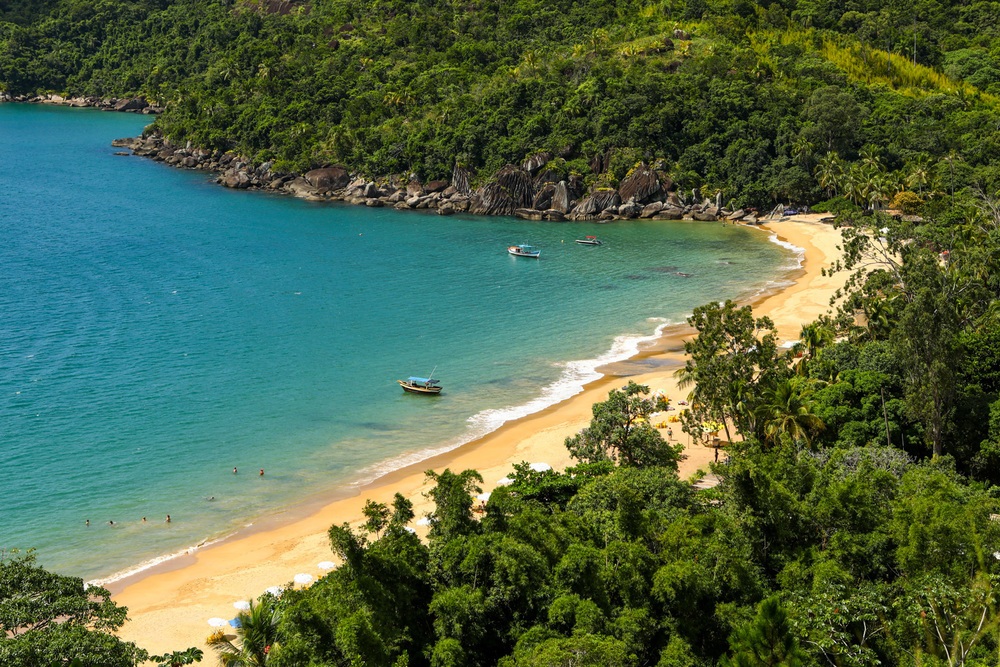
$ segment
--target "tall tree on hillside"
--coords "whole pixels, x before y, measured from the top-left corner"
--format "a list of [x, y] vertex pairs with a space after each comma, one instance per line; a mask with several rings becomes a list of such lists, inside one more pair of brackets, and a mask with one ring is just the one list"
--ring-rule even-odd
[[777, 446], [782, 435], [786, 435], [796, 443], [810, 444], [814, 434], [824, 428], [823, 421], [813, 412], [813, 404], [807, 397], [803, 382], [783, 378], [775, 387], [765, 389], [758, 407], [758, 423], [763, 432], [765, 441]]

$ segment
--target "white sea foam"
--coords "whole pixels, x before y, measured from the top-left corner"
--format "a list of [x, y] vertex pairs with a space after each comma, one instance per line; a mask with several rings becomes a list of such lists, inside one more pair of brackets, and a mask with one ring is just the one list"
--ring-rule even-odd
[[792, 252], [794, 264], [787, 268], [801, 268], [803, 264], [805, 255], [805, 249], [795, 245], [787, 241], [781, 240], [775, 232], [769, 232], [769, 241]]
[[176, 558], [192, 554], [200, 549], [217, 543], [227, 538], [232, 534], [200, 542], [196, 545], [186, 547], [177, 551], [146, 560], [134, 566], [121, 570], [106, 577], [99, 578], [88, 581], [87, 585], [105, 586], [109, 584], [143, 572]]
[[570, 361], [560, 364], [563, 369], [558, 379], [543, 388], [537, 397], [525, 403], [503, 408], [483, 410], [467, 419], [468, 427], [460, 437], [439, 446], [425, 449], [384, 460], [361, 471], [352, 486], [364, 486], [391, 472], [453, 450], [497, 430], [506, 423], [541, 411], [582, 392], [585, 385], [601, 378], [603, 374], [597, 371], [598, 367], [631, 358], [637, 354], [644, 343], [655, 341], [661, 336], [664, 329], [675, 323], [670, 320], [660, 317], [651, 317], [646, 320], [657, 324], [654, 333], [647, 335], [622, 335], [617, 337], [608, 351], [596, 358]]

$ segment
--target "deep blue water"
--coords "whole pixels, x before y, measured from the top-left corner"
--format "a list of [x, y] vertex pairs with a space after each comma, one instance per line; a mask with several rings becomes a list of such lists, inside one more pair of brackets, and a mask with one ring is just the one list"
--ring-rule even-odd
[[[706, 223], [634, 222], [561, 224], [437, 215], [314, 203], [218, 187], [205, 173], [178, 170], [145, 159], [114, 155], [111, 139], [138, 134], [148, 118], [128, 114], [7, 104], [0, 109], [0, 548], [36, 547], [42, 564], [84, 577], [103, 576], [243, 526], [253, 518], [316, 493], [367, 478], [430, 449], [450, 447], [577, 391], [599, 361], [625, 357], [665, 322], [679, 322], [697, 304], [758, 291], [788, 268], [791, 255], [755, 230]], [[446, 390], [438, 399], [403, 395], [394, 380], [435, 370]], [[532, 243], [544, 251], [538, 261], [508, 257], [510, 243]], [[598, 234], [607, 244], [593, 249], [571, 243], [586, 234]]]

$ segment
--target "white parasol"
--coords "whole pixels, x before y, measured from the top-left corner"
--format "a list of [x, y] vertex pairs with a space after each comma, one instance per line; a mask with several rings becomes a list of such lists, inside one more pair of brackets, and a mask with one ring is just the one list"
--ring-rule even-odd
[[272, 596], [279, 597], [284, 591], [284, 587], [280, 586], [272, 586], [265, 589], [265, 592], [271, 594]]
[[331, 570], [337, 567], [336, 563], [332, 561], [322, 561], [316, 566], [320, 569], [325, 570]]
[[504, 477], [499, 480], [496, 483], [497, 486], [508, 486], [514, 483], [514, 480], [508, 477]]
[[234, 608], [240, 611], [249, 611], [251, 605], [248, 601], [244, 600], [240, 600], [232, 604]]
[[213, 617], [208, 619], [208, 623], [211, 627], [215, 628], [219, 628], [224, 627], [228, 625], [228, 620], [218, 617]]
[[546, 463], [542, 462], [534, 463], [528, 465], [530, 469], [537, 472], [543, 472], [552, 470], [552, 466]]
[[310, 574], [306, 573], [298, 573], [293, 578], [294, 583], [300, 585], [306, 585], [312, 582], [314, 577]]
[[490, 492], [486, 492], [477, 494], [476, 499], [484, 503], [490, 500], [491, 494]]

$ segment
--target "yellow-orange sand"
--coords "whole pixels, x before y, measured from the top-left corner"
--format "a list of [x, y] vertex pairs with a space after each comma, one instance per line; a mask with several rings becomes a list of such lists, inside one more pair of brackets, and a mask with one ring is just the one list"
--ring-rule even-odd
[[[128, 607], [130, 619], [119, 634], [154, 652], [201, 646], [209, 663], [214, 659], [205, 641], [211, 630], [206, 621], [211, 617], [234, 617], [233, 601], [258, 597], [267, 587], [289, 583], [297, 573], [323, 574], [316, 563], [332, 559], [326, 532], [331, 525], [346, 522], [358, 525], [366, 498], [389, 503], [396, 491], [413, 500], [418, 517], [426, 513], [431, 505], [423, 495], [428, 489], [423, 472], [428, 469], [480, 470], [487, 492], [519, 462], [547, 462], [558, 470], [571, 463], [563, 441], [590, 423], [592, 405], [607, 398], [608, 391], [625, 383], [624, 377], [666, 392], [675, 402], [685, 396], [676, 386], [673, 371], [683, 363], [677, 338], [663, 340], [633, 360], [610, 366], [605, 377], [587, 386], [582, 393], [548, 409], [516, 421], [469, 445], [391, 474], [360, 490], [358, 495], [300, 512], [301, 516], [277, 516], [260, 527], [109, 586], [117, 602]], [[820, 273], [839, 257], [840, 234], [814, 216], [800, 216], [766, 226], [785, 240], [805, 250], [804, 268], [793, 276], [796, 283], [753, 304], [757, 315], [767, 314], [775, 321], [781, 341], [797, 340], [801, 325], [824, 313], [835, 290], [843, 284], [843, 276], [825, 277]], [[686, 459], [680, 466], [682, 479], [707, 468], [715, 452], [701, 445], [685, 446]], [[687, 445], [689, 440], [674, 424], [674, 436]]]

